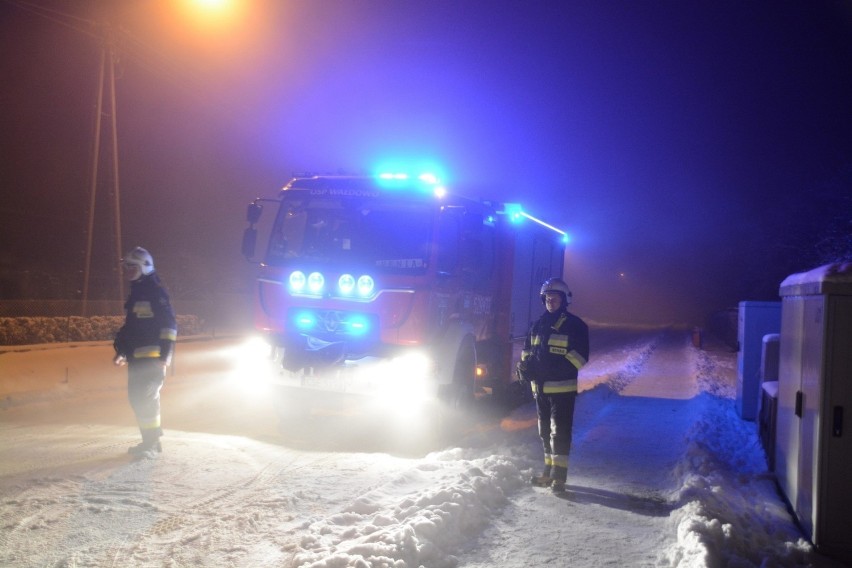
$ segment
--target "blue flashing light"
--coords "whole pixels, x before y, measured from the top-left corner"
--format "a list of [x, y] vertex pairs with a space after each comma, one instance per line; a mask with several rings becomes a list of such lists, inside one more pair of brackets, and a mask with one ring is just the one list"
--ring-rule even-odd
[[520, 204], [512, 203], [506, 203], [504, 206], [504, 212], [507, 216], [511, 222], [516, 223], [522, 222], [524, 218], [524, 214], [522, 208]]
[[439, 198], [447, 191], [441, 186], [441, 176], [437, 173], [434, 164], [424, 163], [417, 165], [413, 165], [402, 162], [386, 163], [376, 170], [375, 177], [383, 186], [389, 189], [396, 189], [406, 188], [430, 192], [434, 191]]
[[403, 181], [409, 179], [408, 174], [399, 172], [384, 172], [380, 173], [378, 177], [383, 180], [394, 180]]
[[315, 313], [304, 311], [306, 312], [300, 312], [294, 316], [294, 323], [297, 328], [303, 331], [309, 330], [315, 327], [317, 322]]
[[512, 203], [506, 203], [504, 206], [504, 212], [512, 223], [519, 223], [527, 219], [532, 221], [561, 235], [562, 242], [567, 244], [570, 240], [570, 236], [566, 232], [535, 217], [525, 212], [522, 208], [520, 204]]
[[367, 318], [363, 316], [354, 316], [348, 320], [347, 325], [348, 332], [353, 335], [363, 335], [367, 333], [370, 327], [369, 322]]

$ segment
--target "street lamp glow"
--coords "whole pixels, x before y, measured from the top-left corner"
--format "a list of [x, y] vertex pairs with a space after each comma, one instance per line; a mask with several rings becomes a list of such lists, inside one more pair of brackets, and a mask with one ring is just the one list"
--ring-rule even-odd
[[184, 0], [183, 5], [183, 11], [186, 18], [191, 22], [203, 25], [228, 26], [228, 30], [232, 28], [234, 24], [233, 20], [237, 17], [239, 11], [238, 8], [239, 3], [234, 0]]
[[231, 1], [232, 0], [192, 0], [194, 4], [203, 10], [208, 11], [221, 11], [227, 8]]

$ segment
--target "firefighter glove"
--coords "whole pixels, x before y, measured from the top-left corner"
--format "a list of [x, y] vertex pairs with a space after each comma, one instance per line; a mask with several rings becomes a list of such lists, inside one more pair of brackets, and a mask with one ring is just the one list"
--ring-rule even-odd
[[530, 382], [530, 380], [527, 361], [518, 361], [516, 371], [518, 379], [522, 384], [526, 384]]

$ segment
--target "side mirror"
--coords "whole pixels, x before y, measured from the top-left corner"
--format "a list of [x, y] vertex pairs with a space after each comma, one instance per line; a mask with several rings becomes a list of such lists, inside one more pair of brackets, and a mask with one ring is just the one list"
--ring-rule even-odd
[[245, 229], [242, 240], [241, 250], [244, 257], [251, 259], [254, 257], [256, 249], [257, 233], [257, 229], [250, 227]]
[[253, 225], [257, 223], [261, 216], [263, 210], [263, 206], [255, 202], [248, 205], [247, 209], [246, 218], [249, 224]]

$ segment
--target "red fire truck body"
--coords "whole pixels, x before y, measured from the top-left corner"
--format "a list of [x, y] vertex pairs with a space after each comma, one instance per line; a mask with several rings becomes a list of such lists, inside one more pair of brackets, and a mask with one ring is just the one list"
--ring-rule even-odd
[[[249, 206], [249, 227], [244, 235], [243, 254], [252, 259], [258, 235], [257, 225], [264, 205], [273, 204], [275, 215], [261, 260], [255, 288], [254, 323], [274, 348], [282, 370], [275, 380], [285, 386], [364, 393], [389, 389], [434, 394], [453, 405], [508, 385], [513, 379], [513, 349], [542, 309], [537, 289], [547, 277], [563, 275], [564, 234], [513, 207], [463, 198], [446, 192], [429, 176], [392, 175], [371, 177], [317, 176], [293, 178], [274, 199], [258, 199]], [[384, 363], [389, 374], [375, 370]], [[371, 371], [359, 373], [369, 362]]]

